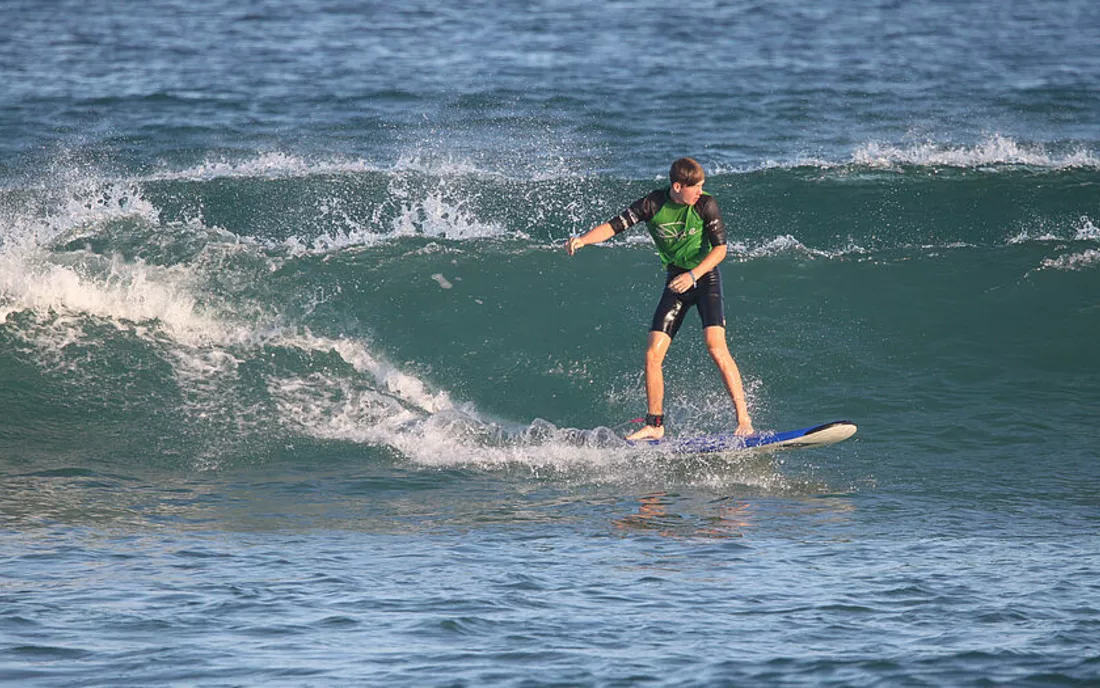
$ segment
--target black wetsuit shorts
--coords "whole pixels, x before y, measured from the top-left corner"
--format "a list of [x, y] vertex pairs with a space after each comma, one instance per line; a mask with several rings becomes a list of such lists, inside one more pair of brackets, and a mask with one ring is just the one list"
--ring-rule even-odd
[[666, 285], [654, 315], [650, 330], [663, 332], [674, 338], [679, 329], [688, 310], [693, 306], [697, 308], [704, 328], [714, 326], [725, 327], [724, 304], [721, 275], [717, 267], [713, 269], [697, 280], [697, 285], [678, 295], [667, 286], [674, 278], [687, 271], [675, 266], [669, 266], [666, 281]]

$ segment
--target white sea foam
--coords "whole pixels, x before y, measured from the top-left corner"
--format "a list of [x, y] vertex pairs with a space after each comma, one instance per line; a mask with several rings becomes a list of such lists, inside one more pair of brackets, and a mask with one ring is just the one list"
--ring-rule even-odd
[[854, 166], [888, 170], [906, 166], [917, 167], [983, 168], [1002, 166], [1023, 166], [1049, 169], [1100, 168], [1100, 153], [1080, 145], [1070, 150], [1056, 150], [1047, 143], [1024, 144], [1002, 134], [993, 134], [973, 144], [948, 144], [932, 140], [913, 143], [871, 141], [858, 145], [847, 158], [829, 159], [811, 155], [801, 155], [786, 159], [767, 159], [755, 164], [735, 165], [716, 163], [708, 165], [708, 171], [712, 176], [723, 174], [750, 174], [757, 171], [808, 168], [827, 170], [842, 169]]
[[1068, 234], [1064, 228], [1059, 231], [1053, 230], [1041, 224], [1037, 227], [1022, 229], [1007, 240], [1007, 245], [1018, 245], [1033, 242], [1044, 242], [1048, 243], [1073, 241], [1082, 242], [1093, 242], [1100, 241], [1100, 231], [1088, 216], [1081, 216], [1070, 228]]
[[217, 179], [280, 179], [332, 174], [352, 174], [389, 171], [380, 166], [362, 159], [313, 159], [277, 151], [262, 153], [250, 158], [237, 160], [217, 159], [208, 159], [196, 165], [180, 170], [167, 170], [142, 176], [138, 181], [209, 181]]
[[5, 304], [0, 314], [0, 322], [17, 309], [70, 315], [81, 314], [117, 321], [143, 322], [156, 321], [174, 336], [187, 338], [214, 333], [220, 339], [222, 328], [217, 321], [203, 315], [196, 309], [195, 300], [186, 287], [190, 277], [186, 270], [147, 265], [141, 261], [127, 262], [117, 257], [97, 262], [90, 257], [84, 264], [62, 265], [33, 254], [0, 254], [0, 300]]
[[390, 236], [423, 236], [456, 240], [497, 237], [504, 236], [507, 230], [500, 224], [495, 222], [485, 222], [475, 217], [466, 207], [465, 203], [445, 199], [442, 190], [435, 190], [415, 199], [404, 202], [400, 213], [394, 222], [390, 232]]
[[788, 254], [796, 254], [814, 258], [841, 258], [852, 255], [862, 255], [868, 252], [849, 238], [848, 244], [842, 248], [827, 250], [808, 247], [793, 235], [787, 234], [753, 242], [735, 241], [730, 244], [731, 255], [747, 259], [768, 258]]
[[[304, 435], [321, 439], [391, 446], [415, 462], [424, 466], [497, 468], [518, 465], [534, 468], [590, 467], [622, 460], [623, 443], [608, 430], [582, 431], [560, 429], [544, 421], [536, 421], [526, 428], [505, 428], [501, 423], [481, 416], [470, 404], [455, 406], [444, 393], [430, 393], [422, 382], [379, 362], [357, 342], [335, 342], [341, 356], [376, 379], [385, 380], [382, 390], [350, 377], [324, 374], [270, 380], [269, 391], [277, 403], [282, 421]], [[333, 343], [317, 340], [311, 344], [324, 347]], [[607, 449], [620, 449], [619, 458]]]
[[1074, 239], [1078, 241], [1100, 241], [1100, 229], [1094, 224], [1090, 218], [1086, 216], [1082, 216], [1079, 220]]
[[[867, 249], [855, 243], [854, 239], [849, 238], [847, 244], [840, 248], [832, 249], [817, 249], [806, 246], [797, 237], [788, 234], [752, 241], [733, 239], [728, 245], [730, 259], [758, 259], [793, 254], [814, 258], [824, 258], [833, 259], [870, 253]], [[652, 247], [652, 241], [648, 235], [643, 232], [636, 232], [623, 239], [616, 240], [621, 244], [633, 247]], [[612, 248], [617, 244], [611, 243], [596, 246], [599, 247]]]
[[1084, 251], [1053, 258], [1044, 259], [1040, 265], [1040, 269], [1047, 269], [1076, 271], [1093, 268], [1100, 265], [1100, 250], [1094, 249], [1089, 249]]
[[1042, 232], [1033, 234], [1031, 230], [1024, 229], [1020, 231], [1006, 241], [1008, 245], [1019, 245], [1031, 242], [1048, 242], [1061, 241], [1062, 239], [1053, 233], [1047, 232]]
[[525, 427], [505, 427], [495, 421], [483, 418], [473, 408], [452, 408], [424, 415], [372, 390], [358, 388], [353, 380], [324, 375], [314, 375], [304, 378], [276, 380], [270, 391], [278, 403], [281, 417], [303, 434], [320, 439], [391, 446], [418, 465], [433, 468], [472, 468], [486, 470], [525, 470], [539, 477], [638, 485], [655, 479], [661, 486], [667, 484], [670, 468], [679, 467], [692, 484], [753, 485], [773, 491], [792, 489], [785, 477], [770, 464], [746, 456], [730, 457], [709, 463], [693, 457], [676, 456], [657, 448], [646, 450], [627, 447], [616, 432], [606, 427], [589, 430], [561, 428], [540, 419]]
[[411, 198], [405, 194], [393, 197], [399, 206], [391, 219], [383, 220], [383, 207], [376, 208], [372, 222], [363, 222], [345, 215], [331, 218], [338, 228], [312, 237], [290, 236], [280, 244], [293, 255], [326, 254], [356, 247], [371, 247], [400, 238], [421, 237], [454, 241], [507, 237], [526, 237], [522, 233], [510, 232], [500, 223], [483, 221], [468, 210], [465, 203], [453, 200], [441, 190], [435, 189]]
[[34, 199], [26, 201], [27, 206], [5, 208], [0, 219], [0, 248], [8, 253], [36, 249], [60, 240], [73, 240], [107, 223], [128, 219], [133, 219], [150, 223], [159, 223], [159, 210], [143, 198], [137, 185], [129, 181], [114, 181], [89, 173], [83, 174], [69, 173], [66, 178], [32, 190]]
[[329, 175], [377, 173], [396, 175], [415, 173], [437, 177], [463, 177], [508, 178], [507, 174], [452, 156], [431, 156], [416, 152], [406, 152], [390, 163], [381, 163], [360, 158], [326, 157], [309, 157], [278, 151], [270, 151], [240, 159], [211, 158], [181, 170], [165, 170], [141, 176], [137, 181], [209, 181], [219, 179], [281, 179]]
[[878, 142], [870, 142], [862, 145], [852, 154], [851, 163], [872, 167], [887, 168], [903, 165], [916, 166], [969, 168], [1002, 165], [1020, 165], [1032, 167], [1061, 169], [1080, 167], [1093, 168], [1100, 167], [1100, 157], [1094, 152], [1081, 147], [1068, 152], [1054, 152], [1039, 144], [1029, 145], [1021, 144], [1008, 137], [999, 134], [991, 136], [977, 144], [966, 146], [952, 146], [929, 142], [913, 144], [904, 146]]

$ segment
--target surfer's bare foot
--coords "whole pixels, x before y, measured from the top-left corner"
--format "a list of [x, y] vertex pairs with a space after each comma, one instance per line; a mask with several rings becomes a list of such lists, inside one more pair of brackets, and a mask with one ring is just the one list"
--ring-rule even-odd
[[663, 439], [665, 431], [664, 426], [658, 427], [647, 425], [624, 438], [631, 441], [639, 440], [658, 439]]
[[742, 437], [749, 436], [754, 434], [754, 429], [750, 422], [746, 422], [738, 425], [738, 426], [734, 432], [735, 436]]

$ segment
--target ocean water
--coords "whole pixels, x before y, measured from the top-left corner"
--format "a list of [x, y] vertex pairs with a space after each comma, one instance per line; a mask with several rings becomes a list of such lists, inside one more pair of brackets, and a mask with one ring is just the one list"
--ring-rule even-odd
[[[1096, 685], [1100, 668], [1100, 5], [1087, 0], [922, 0], [540, 3], [162, 0], [143, 2], [0, 3], [0, 683], [23, 686], [335, 686]], [[730, 347], [743, 372], [755, 426], [777, 431], [846, 417], [860, 425], [856, 438], [824, 449], [692, 457], [624, 448], [618, 438], [645, 409], [641, 353], [663, 274], [642, 228], [567, 258], [561, 245], [662, 183], [672, 158], [699, 158], [728, 225], [731, 253], [723, 265]], [[691, 314], [665, 363], [669, 431], [678, 436], [730, 430], [735, 419]]]

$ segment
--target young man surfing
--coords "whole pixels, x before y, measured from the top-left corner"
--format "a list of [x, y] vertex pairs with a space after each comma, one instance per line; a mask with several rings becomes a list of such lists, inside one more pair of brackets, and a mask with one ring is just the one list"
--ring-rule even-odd
[[664, 436], [663, 399], [664, 395], [663, 360], [688, 310], [695, 305], [701, 317], [707, 349], [718, 368], [735, 408], [738, 424], [734, 434], [741, 436], [753, 434], [740, 372], [727, 348], [721, 275], [717, 267], [727, 254], [725, 230], [716, 201], [702, 190], [705, 174], [699, 163], [688, 157], [673, 162], [669, 173], [670, 187], [653, 191], [608, 222], [595, 227], [582, 236], [570, 238], [565, 245], [570, 257], [581, 247], [602, 242], [638, 223], [645, 222], [667, 272], [666, 284], [651, 324], [645, 359], [645, 378], [648, 410], [644, 427], [628, 436], [628, 440], [659, 439]]

